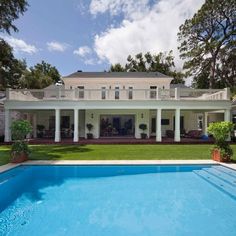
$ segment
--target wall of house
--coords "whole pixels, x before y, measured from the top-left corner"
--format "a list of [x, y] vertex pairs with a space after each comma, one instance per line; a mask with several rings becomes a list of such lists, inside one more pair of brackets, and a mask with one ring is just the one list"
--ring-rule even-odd
[[[4, 135], [5, 129], [5, 118], [4, 107], [1, 103], [0, 106], [0, 136]], [[12, 121], [23, 118], [22, 115], [22, 113], [17, 111], [11, 111], [10, 115], [11, 117], [11, 119]]]
[[[94, 100], [101, 99], [102, 95], [100, 89], [105, 86], [106, 90], [106, 99], [114, 99], [115, 95], [114, 89], [119, 86], [119, 93], [120, 99], [128, 99], [128, 93], [127, 89], [131, 86], [134, 90], [136, 89], [140, 89], [140, 91], [135, 91], [133, 93], [133, 99], [139, 100], [140, 99], [145, 99], [148, 95], [148, 91], [141, 91], [145, 89], [150, 89], [150, 86], [155, 86], [158, 88], [162, 88], [169, 89], [170, 87], [171, 78], [64, 78], [65, 85], [65, 89], [74, 89], [79, 86], [83, 86], [85, 90], [84, 95], [84, 99], [90, 99]], [[66, 91], [66, 96], [77, 96], [70, 92], [70, 93]], [[97, 91], [88, 92], [86, 89], [97, 90]]]
[[[135, 119], [135, 138], [139, 138], [141, 137], [140, 135], [142, 131], [142, 130], [139, 129], [139, 125], [142, 123], [143, 123], [147, 125], [147, 129], [146, 132], [149, 137], [149, 127], [150, 129], [149, 122], [149, 110], [86, 110], [85, 113], [85, 124], [91, 123], [92, 125], [93, 123], [93, 128], [92, 132], [94, 136], [94, 138], [99, 138], [100, 134], [100, 116], [103, 115], [134, 115]], [[86, 133], [88, 133], [87, 127], [86, 129]]]
[[[48, 130], [49, 128], [49, 122], [50, 116], [55, 116], [55, 111], [51, 110], [52, 111], [38, 111], [32, 112], [36, 114], [37, 118], [36, 117], [37, 123], [37, 125], [43, 125], [45, 126], [45, 130]], [[80, 110], [79, 113], [79, 135], [80, 137], [84, 137], [85, 133], [85, 112], [84, 110]], [[61, 110], [61, 116], [69, 116], [70, 118], [70, 126], [69, 126], [73, 131], [74, 119], [74, 114], [73, 110]]]
[[[184, 118], [184, 128], [187, 133], [190, 130], [196, 130], [200, 127], [198, 127], [198, 122], [197, 122], [199, 114], [200, 115], [204, 115], [201, 113], [197, 113], [190, 111], [181, 111], [181, 116], [185, 117]], [[175, 111], [173, 110], [162, 110], [162, 119], [168, 119], [169, 121], [169, 125], [163, 125], [161, 126], [162, 132], [162, 136], [165, 137], [166, 135], [166, 131], [169, 130], [174, 130], [174, 121]], [[151, 124], [152, 118], [155, 118], [156, 116], [156, 110], [151, 110], [150, 113], [150, 126]], [[155, 135], [155, 133], [152, 133], [151, 130], [151, 126], [150, 129], [150, 136]]]
[[216, 122], [223, 121], [224, 121], [224, 113], [208, 113], [208, 123]]

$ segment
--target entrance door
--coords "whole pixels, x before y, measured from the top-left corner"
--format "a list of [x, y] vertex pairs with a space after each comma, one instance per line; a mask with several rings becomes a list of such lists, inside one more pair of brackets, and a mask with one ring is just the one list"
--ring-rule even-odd
[[116, 134], [120, 134], [120, 117], [113, 117], [113, 127], [114, 131]]

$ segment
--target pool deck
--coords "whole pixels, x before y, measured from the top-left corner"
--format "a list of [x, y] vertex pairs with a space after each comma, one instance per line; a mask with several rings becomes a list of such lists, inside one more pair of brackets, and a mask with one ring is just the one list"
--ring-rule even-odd
[[190, 165], [219, 164], [235, 170], [236, 170], [236, 164], [234, 163], [222, 163], [211, 160], [131, 160], [98, 160], [100, 161], [93, 160], [89, 161], [83, 160], [46, 160], [42, 161], [38, 160], [40, 161], [29, 161], [22, 163], [18, 164], [14, 164], [10, 163], [2, 166], [0, 166], [0, 173], [11, 169], [21, 165]]

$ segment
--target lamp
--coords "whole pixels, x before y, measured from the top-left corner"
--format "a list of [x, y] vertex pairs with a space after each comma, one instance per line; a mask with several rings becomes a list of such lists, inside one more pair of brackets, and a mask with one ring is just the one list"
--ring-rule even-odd
[[93, 120], [93, 113], [91, 113], [91, 117]]

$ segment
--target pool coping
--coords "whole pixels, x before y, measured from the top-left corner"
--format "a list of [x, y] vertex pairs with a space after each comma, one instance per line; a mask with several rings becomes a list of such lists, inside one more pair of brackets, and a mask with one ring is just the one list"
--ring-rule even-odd
[[223, 166], [225, 166], [234, 170], [236, 170], [236, 164], [234, 163], [222, 163], [211, 160], [39, 160], [37, 161], [28, 161], [23, 163], [17, 164], [9, 163], [0, 167], [0, 173], [7, 171], [14, 168], [18, 166], [26, 165], [208, 165], [219, 164]]

